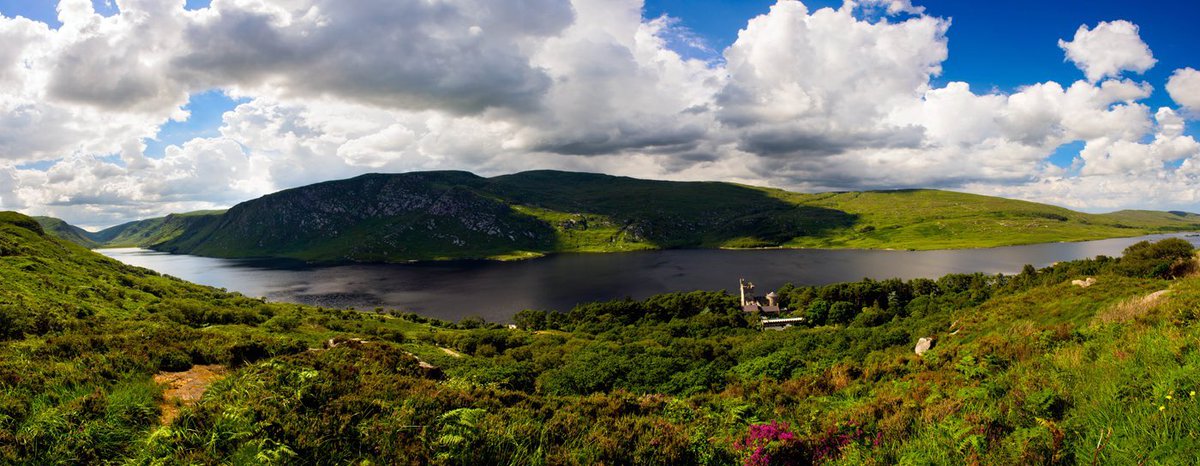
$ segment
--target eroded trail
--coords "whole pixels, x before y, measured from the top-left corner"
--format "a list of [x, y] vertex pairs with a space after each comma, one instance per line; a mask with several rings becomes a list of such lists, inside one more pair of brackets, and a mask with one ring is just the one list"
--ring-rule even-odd
[[162, 372], [154, 376], [154, 382], [164, 386], [164, 398], [161, 407], [161, 423], [165, 425], [170, 424], [179, 414], [182, 407], [194, 405], [203, 395], [211, 384], [225, 377], [227, 370], [223, 365], [195, 365], [191, 369], [181, 372]]

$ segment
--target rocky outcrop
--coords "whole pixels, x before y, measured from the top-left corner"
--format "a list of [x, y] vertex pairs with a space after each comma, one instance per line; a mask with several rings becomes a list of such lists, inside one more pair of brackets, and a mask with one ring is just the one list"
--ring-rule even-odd
[[1081, 287], [1082, 288], [1087, 288], [1095, 284], [1097, 280], [1093, 277], [1089, 277], [1083, 280], [1073, 280], [1072, 285]]
[[934, 341], [932, 338], [924, 337], [919, 339], [914, 349], [915, 354], [922, 355], [933, 347]]

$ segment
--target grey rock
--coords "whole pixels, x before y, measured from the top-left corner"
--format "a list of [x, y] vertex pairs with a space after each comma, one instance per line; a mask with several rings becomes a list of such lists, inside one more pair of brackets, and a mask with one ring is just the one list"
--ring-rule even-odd
[[914, 351], [918, 355], [922, 355], [931, 348], [932, 348], [934, 340], [928, 337], [924, 337], [919, 339]]

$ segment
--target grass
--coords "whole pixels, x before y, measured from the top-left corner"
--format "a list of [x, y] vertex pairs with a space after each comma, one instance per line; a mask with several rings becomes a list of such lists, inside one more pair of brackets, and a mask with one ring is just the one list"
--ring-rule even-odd
[[60, 219], [49, 217], [33, 217], [42, 227], [45, 231], [49, 232], [58, 238], [62, 239], [90, 248], [95, 248], [101, 245], [91, 237], [91, 233], [87, 231], [69, 224]]
[[521, 214], [533, 217], [554, 227], [554, 236], [555, 252], [622, 252], [655, 249], [655, 245], [643, 239], [636, 238], [622, 227], [621, 223], [605, 215], [569, 213], [560, 212], [542, 208], [514, 205], [514, 210]]
[[1147, 212], [1136, 214], [1123, 213], [1100, 215], [1081, 213], [1062, 208], [1029, 202], [954, 192], [930, 190], [905, 190], [805, 195], [776, 192], [781, 198], [794, 202], [844, 211], [857, 217], [856, 224], [824, 236], [795, 238], [786, 244], [791, 247], [887, 249], [912, 249], [919, 250], [972, 248], [1069, 241], [1080, 241], [1135, 236], [1164, 231], [1194, 230], [1199, 227], [1195, 215], [1173, 223], [1163, 220], [1167, 213]]
[[[219, 218], [224, 211], [212, 210], [169, 215], [165, 217], [154, 218], [122, 224], [93, 233], [85, 232], [88, 239], [94, 242], [96, 246], [110, 248], [133, 247], [141, 247], [159, 244], [175, 239], [188, 232], [203, 228], [207, 223]], [[64, 238], [60, 238], [74, 241], [70, 238]]]

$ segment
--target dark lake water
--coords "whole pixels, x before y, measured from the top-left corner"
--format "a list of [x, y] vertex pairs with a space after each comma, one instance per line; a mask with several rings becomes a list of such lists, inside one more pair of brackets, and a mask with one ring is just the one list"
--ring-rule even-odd
[[[834, 250], [677, 250], [603, 254], [565, 254], [518, 262], [462, 261], [393, 265], [348, 265], [315, 267], [277, 261], [220, 259], [162, 253], [143, 249], [107, 249], [98, 251], [123, 262], [195, 282], [270, 300], [355, 309], [394, 308], [449, 320], [479, 315], [490, 321], [506, 322], [518, 311], [526, 308], [568, 310], [579, 302], [648, 296], [671, 291], [720, 290], [736, 291], [740, 276], [754, 282], [763, 293], [787, 283], [824, 284], [871, 278], [934, 278], [950, 273], [1017, 273], [1026, 263], [1042, 267], [1052, 263], [1104, 255], [1117, 256], [1126, 247], [1138, 241], [1185, 235], [1157, 235], [1074, 243], [1052, 243], [987, 249], [924, 251]], [[1200, 244], [1200, 238], [1186, 237], [1194, 244]]]

